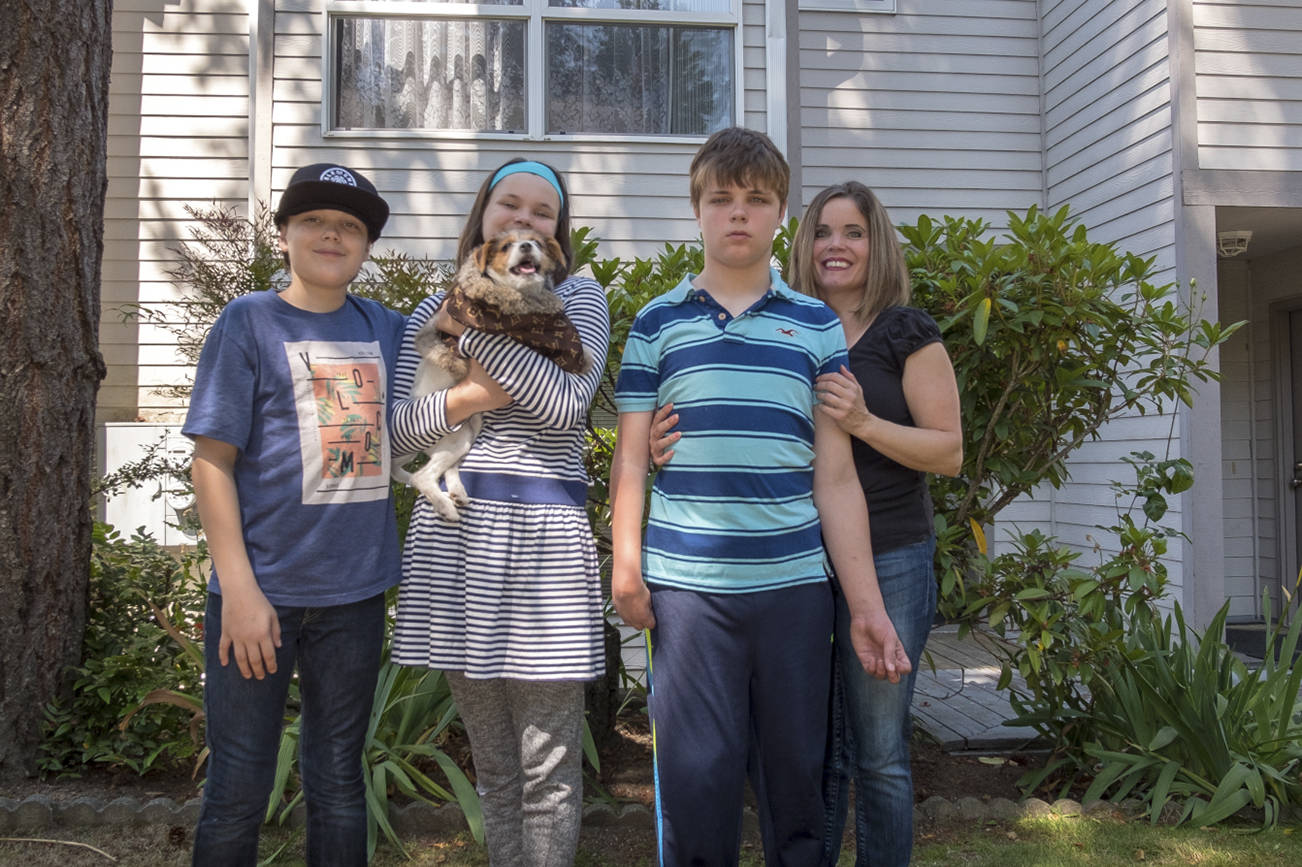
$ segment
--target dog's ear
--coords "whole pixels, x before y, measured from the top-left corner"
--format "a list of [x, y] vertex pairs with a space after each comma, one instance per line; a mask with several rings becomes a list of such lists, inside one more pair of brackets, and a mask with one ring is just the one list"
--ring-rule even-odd
[[568, 263], [561, 246], [554, 236], [548, 235], [541, 238], [548, 256], [555, 262], [568, 269]]
[[493, 241], [486, 240], [486, 241], [474, 249], [471, 254], [477, 270], [481, 273], [486, 272], [492, 255]]

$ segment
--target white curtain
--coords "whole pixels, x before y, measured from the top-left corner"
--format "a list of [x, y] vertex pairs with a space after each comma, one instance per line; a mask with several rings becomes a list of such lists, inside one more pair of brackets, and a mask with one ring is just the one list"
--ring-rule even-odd
[[335, 129], [370, 128], [499, 131], [522, 131], [526, 130], [524, 68], [525, 22], [517, 20], [452, 19], [448, 20], [347, 18], [338, 20], [336, 40], [336, 104]]

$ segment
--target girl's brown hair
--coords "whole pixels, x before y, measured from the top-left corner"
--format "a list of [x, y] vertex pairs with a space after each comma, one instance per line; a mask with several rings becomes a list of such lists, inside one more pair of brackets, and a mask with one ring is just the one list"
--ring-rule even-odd
[[479, 190], [458, 242], [456, 261], [458, 267], [466, 260], [472, 250], [485, 241], [482, 230], [484, 213], [494, 187], [493, 181], [502, 168], [520, 162], [537, 162], [552, 170], [560, 189], [560, 205], [554, 239], [559, 243], [565, 259], [552, 274], [553, 281], [558, 284], [568, 277], [570, 264], [573, 260], [570, 224], [570, 196], [562, 174], [546, 163], [518, 157], [506, 162], [489, 173]]
[[911, 281], [904, 255], [888, 212], [871, 190], [856, 180], [827, 187], [815, 196], [806, 209], [793, 240], [787, 270], [787, 282], [796, 290], [825, 300], [817, 284], [813, 248], [818, 224], [826, 204], [833, 199], [845, 197], [852, 201], [866, 221], [869, 257], [865, 283], [861, 300], [852, 312], [860, 323], [866, 322], [888, 307], [907, 305], [911, 297]]

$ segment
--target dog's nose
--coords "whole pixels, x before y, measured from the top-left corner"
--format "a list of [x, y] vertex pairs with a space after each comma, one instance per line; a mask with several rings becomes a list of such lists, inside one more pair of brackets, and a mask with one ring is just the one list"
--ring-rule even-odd
[[534, 243], [530, 241], [522, 241], [519, 246], [520, 252], [528, 253], [532, 253], [534, 249]]

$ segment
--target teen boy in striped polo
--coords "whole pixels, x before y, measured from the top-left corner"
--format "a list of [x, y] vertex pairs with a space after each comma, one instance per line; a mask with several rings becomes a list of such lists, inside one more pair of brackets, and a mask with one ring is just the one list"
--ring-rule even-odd
[[[629, 334], [616, 391], [620, 431], [612, 469], [615, 606], [627, 624], [650, 630], [651, 705], [657, 782], [657, 822], [661, 865], [736, 864], [747, 759], [750, 754], [769, 864], [816, 865], [821, 851], [821, 788], [833, 617], [827, 562], [829, 554], [853, 612], [852, 634], [860, 659], [872, 674], [897, 679], [910, 664], [885, 613], [872, 564], [865, 503], [851, 460], [849, 440], [830, 417], [815, 412], [814, 379], [847, 363], [844, 336], [836, 315], [820, 301], [791, 291], [770, 267], [772, 239], [784, 216], [790, 171], [780, 151], [761, 133], [733, 127], [716, 133], [701, 147], [690, 168], [690, 192], [704, 245], [704, 270], [642, 308]], [[655, 478], [644, 547], [641, 530], [651, 414], [668, 402], [678, 415], [675, 457]]]

